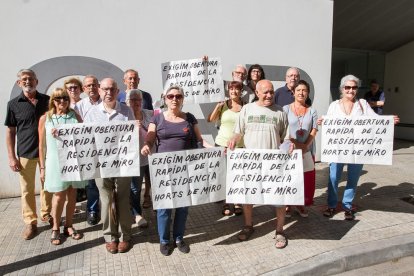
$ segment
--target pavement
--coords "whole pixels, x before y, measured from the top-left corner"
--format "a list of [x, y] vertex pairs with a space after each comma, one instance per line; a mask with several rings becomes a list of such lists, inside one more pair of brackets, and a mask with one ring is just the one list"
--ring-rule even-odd
[[[133, 248], [128, 253], [112, 255], [106, 252], [100, 224], [92, 227], [85, 222], [85, 212], [76, 215], [74, 227], [84, 234], [84, 238], [78, 241], [68, 239], [58, 246], [51, 245], [50, 240], [51, 231], [49, 226], [39, 223], [39, 233], [34, 239], [27, 241], [21, 238], [24, 228], [21, 217], [20, 198], [0, 199], [0, 275], [262, 275], [330, 275], [391, 260], [414, 255], [414, 203], [405, 202], [402, 198], [412, 198], [414, 194], [414, 142], [396, 140], [394, 144], [393, 166], [365, 165], [363, 169], [354, 203], [357, 210], [355, 221], [345, 221], [342, 211], [330, 219], [323, 217], [322, 212], [326, 206], [326, 191], [328, 172], [327, 164], [321, 163], [316, 164], [317, 185], [314, 204], [310, 209], [309, 218], [303, 218], [296, 214], [286, 220], [285, 231], [289, 238], [289, 245], [283, 250], [274, 247], [275, 213], [273, 206], [255, 206], [254, 211], [255, 232], [250, 240], [243, 242], [238, 242], [237, 235], [243, 224], [242, 216], [222, 217], [220, 204], [215, 203], [191, 207], [189, 212], [185, 238], [192, 248], [190, 254], [183, 254], [177, 250], [167, 257], [160, 254], [156, 225], [155, 212], [151, 209], [144, 209], [144, 216], [149, 222], [149, 229], [140, 229], [134, 224]], [[79, 203], [78, 208], [85, 211], [85, 203]], [[343, 180], [340, 185], [342, 194], [344, 185]]]

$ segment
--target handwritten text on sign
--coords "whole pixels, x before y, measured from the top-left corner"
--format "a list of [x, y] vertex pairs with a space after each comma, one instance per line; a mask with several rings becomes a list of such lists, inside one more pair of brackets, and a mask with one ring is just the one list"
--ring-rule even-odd
[[207, 61], [203, 61], [202, 59], [196, 59], [177, 61], [173, 61], [162, 64], [162, 78], [164, 90], [165, 92], [171, 85], [177, 85], [183, 88], [185, 96], [185, 103], [207, 103], [223, 101], [224, 99], [224, 87], [222, 77], [222, 73], [221, 60], [218, 58], [212, 58]]
[[370, 116], [348, 117], [324, 116], [322, 127], [321, 154], [321, 162], [328, 162], [346, 163], [357, 164], [369, 164], [392, 165], [393, 140], [394, 132], [394, 123], [393, 116]]
[[300, 150], [294, 150], [291, 155], [285, 152], [278, 150], [252, 149], [236, 149], [227, 153], [227, 161], [226, 202], [235, 203], [289, 205], [304, 205], [303, 171], [302, 154]]
[[101, 178], [127, 176], [138, 176], [140, 171], [139, 156], [138, 126], [135, 121], [120, 122], [118, 122], [70, 124], [59, 126], [57, 139], [58, 146], [59, 162], [62, 180], [69, 181], [83, 180]]
[[196, 205], [218, 201], [225, 199], [225, 177], [226, 161], [223, 148], [211, 148], [207, 149], [200, 149], [152, 154], [149, 158], [152, 196], [154, 209], [165, 209], [182, 207]]

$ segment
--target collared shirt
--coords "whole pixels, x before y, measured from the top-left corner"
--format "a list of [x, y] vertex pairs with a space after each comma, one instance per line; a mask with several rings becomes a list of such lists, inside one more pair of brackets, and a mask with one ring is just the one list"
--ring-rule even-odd
[[[153, 110], [154, 110], [152, 103], [152, 98], [150, 94], [150, 93], [140, 90], [141, 92], [143, 101], [142, 102], [142, 109]], [[121, 103], [125, 103], [126, 101], [126, 92], [124, 91], [122, 91], [118, 94], [117, 101]]]
[[5, 122], [5, 126], [10, 127], [16, 127], [17, 145], [17, 156], [27, 158], [29, 159], [38, 158], [39, 154], [38, 147], [39, 142], [38, 133], [38, 123], [41, 116], [48, 111], [48, 106], [50, 97], [48, 95], [42, 94], [36, 91], [35, 99], [38, 101], [34, 106], [23, 93], [8, 102]]
[[[278, 105], [282, 107], [286, 105], [288, 105], [294, 102], [294, 97], [293, 93], [286, 85], [277, 89], [276, 88], [274, 99], [275, 97], [275, 103]], [[313, 105], [312, 104], [312, 102], [309, 97], [306, 100], [306, 104], [309, 106]]]
[[74, 110], [80, 115], [83, 120], [84, 118], [91, 108], [95, 105], [97, 105], [101, 103], [102, 102], [101, 98], [98, 98], [98, 101], [94, 102], [88, 97], [87, 97], [76, 103]]
[[83, 119], [84, 119], [84, 122], [102, 122], [117, 121], [121, 121], [136, 120], [132, 111], [127, 105], [116, 102], [116, 105], [110, 114], [104, 109], [104, 102], [101, 102], [100, 104], [92, 106], [92, 107]]

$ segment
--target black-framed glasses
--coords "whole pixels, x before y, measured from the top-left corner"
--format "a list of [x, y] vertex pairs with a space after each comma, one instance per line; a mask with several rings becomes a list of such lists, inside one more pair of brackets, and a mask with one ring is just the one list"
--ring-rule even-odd
[[351, 90], [349, 89], [356, 90], [358, 89], [358, 86], [344, 86], [345, 91], [346, 90]]
[[57, 96], [59, 97], [54, 97], [53, 100], [59, 102], [62, 100], [65, 101], [69, 101], [69, 97], [65, 96]]
[[179, 100], [183, 99], [183, 95], [179, 94], [170, 94], [166, 95], [166, 98], [170, 100], [177, 99], [175, 100]]

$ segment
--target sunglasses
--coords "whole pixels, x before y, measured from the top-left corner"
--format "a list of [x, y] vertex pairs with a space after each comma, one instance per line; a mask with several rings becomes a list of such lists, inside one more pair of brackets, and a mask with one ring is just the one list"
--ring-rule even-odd
[[53, 100], [56, 101], [61, 101], [61, 100], [65, 101], [69, 101], [69, 97], [65, 96], [62, 97], [58, 96], [59, 97], [54, 97]]
[[67, 87], [67, 90], [71, 91], [69, 90], [75, 90], [79, 89], [79, 86], [68, 86], [70, 87]]
[[167, 96], [166, 94], [166, 98], [170, 100], [174, 100], [173, 99], [179, 100], [183, 99], [183, 95], [179, 94], [174, 94], [176, 95], [172, 94], [168, 94]]
[[351, 90], [349, 89], [356, 90], [358, 89], [358, 86], [344, 86], [345, 91], [346, 90]]

